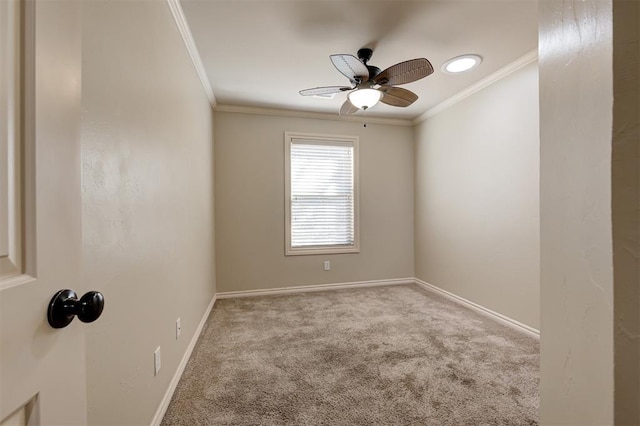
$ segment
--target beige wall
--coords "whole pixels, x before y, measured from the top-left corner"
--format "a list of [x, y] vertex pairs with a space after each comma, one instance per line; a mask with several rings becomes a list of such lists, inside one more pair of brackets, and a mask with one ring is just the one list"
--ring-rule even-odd
[[535, 328], [539, 328], [539, 188], [538, 80], [537, 64], [532, 63], [421, 123], [416, 127], [415, 248], [415, 270], [417, 278]]
[[541, 420], [542, 424], [613, 425], [614, 388], [613, 375], [613, 280], [611, 214], [611, 163], [613, 94], [612, 85], [612, 9], [610, 0], [587, 0], [582, 2], [541, 2], [539, 15], [540, 29], [539, 57], [540, 93], [541, 181], [540, 186], [541, 210], [541, 301], [543, 310], [541, 332]]
[[[211, 110], [166, 2], [162, 1], [115, 2], [95, 1], [83, 2], [82, 170], [84, 279], [88, 288], [103, 291], [106, 300], [104, 313], [99, 321], [86, 326], [89, 424], [149, 424], [173, 376], [199, 321], [215, 292], [213, 230], [213, 159]], [[162, 370], [154, 378], [153, 353], [158, 345], [162, 351]], [[178, 341], [175, 337], [175, 319], [182, 318], [182, 335]]]
[[[224, 112], [216, 112], [215, 140], [216, 224], [216, 258], [218, 291], [222, 292], [411, 277], [413, 272], [413, 144], [411, 127], [375, 124], [369, 123], [365, 129], [361, 123]], [[360, 220], [361, 252], [357, 254], [285, 256], [284, 143], [284, 131], [330, 134], [356, 135], [360, 137]], [[331, 260], [331, 271], [323, 271], [322, 264], [324, 260]]]

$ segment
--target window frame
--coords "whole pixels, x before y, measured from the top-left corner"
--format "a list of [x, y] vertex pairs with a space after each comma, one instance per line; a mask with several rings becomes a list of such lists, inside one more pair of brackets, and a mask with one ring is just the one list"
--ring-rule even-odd
[[[360, 196], [359, 185], [359, 136], [337, 135], [285, 132], [285, 226], [285, 256], [302, 255], [359, 253], [360, 249], [359, 210], [359, 200]], [[291, 194], [291, 145], [300, 142], [307, 142], [322, 145], [335, 146], [347, 144], [353, 146], [353, 172], [354, 230], [354, 243], [348, 246], [338, 245], [307, 246], [299, 248], [291, 247], [291, 209], [292, 205]]]

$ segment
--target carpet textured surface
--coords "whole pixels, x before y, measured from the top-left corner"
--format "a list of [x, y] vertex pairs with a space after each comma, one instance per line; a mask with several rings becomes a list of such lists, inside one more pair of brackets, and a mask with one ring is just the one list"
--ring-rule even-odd
[[195, 348], [163, 420], [162, 425], [538, 425], [539, 342], [415, 285], [402, 285], [277, 296], [218, 300]]

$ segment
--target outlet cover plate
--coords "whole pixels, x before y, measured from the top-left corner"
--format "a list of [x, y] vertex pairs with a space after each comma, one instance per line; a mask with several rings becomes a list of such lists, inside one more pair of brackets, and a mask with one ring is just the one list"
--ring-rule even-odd
[[157, 376], [160, 370], [161, 366], [161, 350], [160, 345], [154, 352], [154, 376]]

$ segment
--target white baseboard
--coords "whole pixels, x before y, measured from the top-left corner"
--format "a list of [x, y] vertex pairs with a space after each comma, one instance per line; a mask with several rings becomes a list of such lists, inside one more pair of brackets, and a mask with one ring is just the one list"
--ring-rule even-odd
[[378, 280], [328, 284], [301, 286], [280, 288], [256, 290], [237, 291], [217, 293], [216, 298], [220, 299], [274, 295], [301, 293], [355, 288], [413, 284], [415, 282], [414, 278], [403, 278], [399, 279]]
[[207, 320], [216, 301], [217, 297], [214, 295], [199, 323], [187, 348], [164, 396], [157, 410], [151, 423], [151, 426], [159, 426], [161, 423], [177, 386], [200, 335]]
[[416, 278], [413, 279], [415, 283], [425, 289], [443, 296], [459, 304], [471, 309], [492, 319], [524, 333], [539, 339], [540, 337], [540, 331], [534, 328], [480, 305], [455, 294], [449, 292], [438, 287]]
[[309, 292], [326, 291], [344, 289], [381, 286], [415, 284], [427, 290], [441, 295], [457, 303], [482, 314], [494, 320], [539, 339], [541, 333], [536, 329], [464, 298], [416, 278], [402, 278], [398, 279], [378, 280], [355, 282], [339, 283], [290, 287], [269, 289], [238, 291], [217, 293], [216, 298], [222, 299], [291, 294]]

